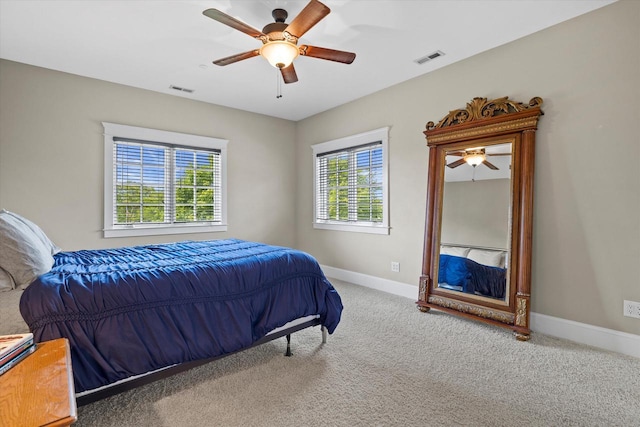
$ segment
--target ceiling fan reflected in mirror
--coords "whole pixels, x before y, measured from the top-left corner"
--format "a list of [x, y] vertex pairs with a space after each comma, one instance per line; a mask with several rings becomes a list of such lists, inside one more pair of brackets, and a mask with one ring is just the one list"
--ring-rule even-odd
[[208, 17], [242, 32], [264, 43], [261, 48], [237, 54], [214, 61], [213, 63], [220, 66], [224, 66], [260, 55], [267, 59], [271, 65], [279, 69], [285, 83], [293, 83], [299, 81], [292, 61], [300, 55], [343, 63], [350, 64], [354, 61], [356, 54], [354, 53], [307, 45], [297, 45], [299, 39], [316, 24], [330, 13], [330, 9], [322, 3], [316, 0], [311, 0], [299, 14], [288, 25], [285, 21], [289, 15], [285, 9], [274, 9], [272, 13], [275, 22], [268, 24], [260, 31], [216, 9], [208, 9], [202, 12]]
[[510, 156], [512, 153], [486, 153], [485, 148], [476, 148], [472, 149], [468, 149], [461, 151], [447, 152], [446, 155], [457, 156], [462, 158], [446, 165], [448, 167], [453, 169], [466, 163], [475, 168], [477, 165], [483, 164], [493, 170], [498, 170], [500, 169], [487, 160], [487, 156]]

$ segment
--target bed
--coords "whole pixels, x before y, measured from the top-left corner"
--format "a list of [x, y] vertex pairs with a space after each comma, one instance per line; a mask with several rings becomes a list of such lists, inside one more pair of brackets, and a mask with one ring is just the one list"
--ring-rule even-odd
[[506, 292], [507, 264], [507, 251], [499, 249], [462, 246], [456, 245], [442, 245], [439, 258], [438, 281], [438, 286], [447, 289], [498, 299], [504, 299]]
[[339, 323], [342, 309], [341, 297], [325, 277], [316, 260], [306, 253], [288, 248], [234, 239], [226, 239], [67, 252], [52, 254], [53, 266], [26, 286], [20, 298], [20, 312], [37, 342], [63, 337], [69, 339], [77, 401], [81, 405], [283, 336], [310, 326], [322, 326], [324, 332], [332, 333]]

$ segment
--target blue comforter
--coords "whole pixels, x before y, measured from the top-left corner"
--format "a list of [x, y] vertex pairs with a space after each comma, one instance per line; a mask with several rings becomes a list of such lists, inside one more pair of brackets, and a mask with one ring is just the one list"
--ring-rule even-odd
[[463, 292], [491, 297], [500, 299], [504, 299], [506, 287], [506, 269], [497, 267], [483, 265], [467, 258], [444, 254], [440, 254], [438, 277], [439, 284], [446, 284], [455, 287], [460, 287]]
[[224, 240], [153, 245], [101, 250], [86, 250], [57, 253], [52, 271], [41, 276], [24, 291], [20, 304], [21, 313], [37, 342], [64, 337], [69, 338], [76, 392], [94, 389], [125, 378], [179, 363], [223, 355], [248, 347], [272, 330], [300, 317], [318, 314], [321, 322], [332, 334], [340, 320], [342, 305], [340, 297], [325, 277], [316, 260], [306, 253], [286, 248], [231, 239]]

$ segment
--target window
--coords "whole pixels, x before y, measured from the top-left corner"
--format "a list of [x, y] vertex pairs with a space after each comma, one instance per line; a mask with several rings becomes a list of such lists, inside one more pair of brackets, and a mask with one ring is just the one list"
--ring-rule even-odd
[[105, 131], [105, 192], [104, 237], [112, 237], [221, 231], [226, 231], [226, 146], [228, 141], [214, 138], [107, 123], [103, 123]]
[[314, 228], [382, 234], [389, 234], [388, 205], [388, 127], [340, 139], [313, 145], [315, 188]]

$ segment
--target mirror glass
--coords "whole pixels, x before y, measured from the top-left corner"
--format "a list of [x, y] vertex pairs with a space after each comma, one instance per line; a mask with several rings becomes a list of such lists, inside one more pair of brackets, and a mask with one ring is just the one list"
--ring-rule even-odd
[[464, 294], [461, 296], [503, 304], [509, 304], [509, 261], [510, 255], [512, 199], [512, 165], [513, 142], [497, 141], [483, 145], [464, 146], [446, 149], [443, 153], [445, 165], [440, 231], [440, 251], [436, 286], [441, 290]]

